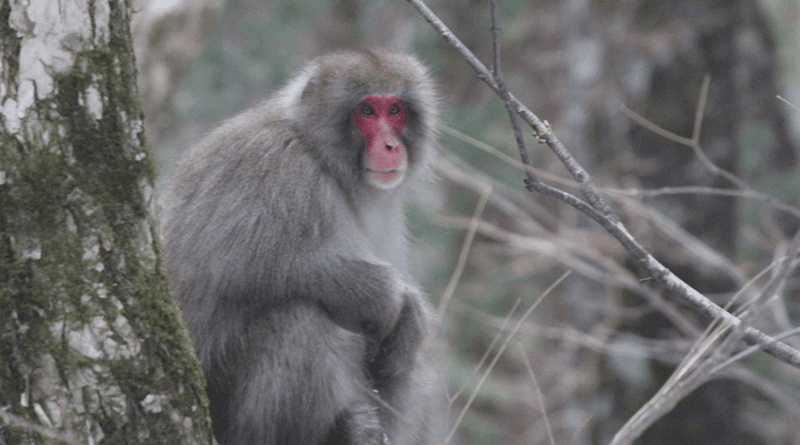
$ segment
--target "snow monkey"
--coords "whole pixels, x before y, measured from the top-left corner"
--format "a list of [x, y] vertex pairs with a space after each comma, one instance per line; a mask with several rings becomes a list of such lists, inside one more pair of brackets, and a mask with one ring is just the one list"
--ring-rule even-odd
[[419, 349], [430, 325], [430, 305], [410, 276], [407, 264], [407, 236], [402, 204], [413, 190], [436, 148], [437, 98], [427, 69], [414, 57], [382, 48], [355, 52], [340, 52], [316, 58], [267, 101], [225, 122], [181, 156], [163, 198], [165, 261], [170, 280], [206, 375], [214, 432], [219, 442], [226, 445], [319, 444], [427, 444], [440, 437], [444, 422], [443, 401], [431, 365]]

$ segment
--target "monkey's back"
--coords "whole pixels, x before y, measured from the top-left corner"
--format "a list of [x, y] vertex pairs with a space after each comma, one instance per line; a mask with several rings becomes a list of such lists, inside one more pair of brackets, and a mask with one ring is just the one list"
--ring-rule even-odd
[[332, 183], [305, 149], [287, 121], [276, 118], [268, 102], [223, 124], [187, 152], [177, 164], [162, 199], [165, 262], [173, 292], [179, 301], [200, 355], [204, 359], [206, 336], [195, 333], [208, 327], [220, 305], [245, 307], [255, 311], [295, 299], [296, 295], [287, 295], [286, 277], [300, 263], [306, 249], [316, 249], [327, 243], [337, 216], [332, 207], [337, 204]]

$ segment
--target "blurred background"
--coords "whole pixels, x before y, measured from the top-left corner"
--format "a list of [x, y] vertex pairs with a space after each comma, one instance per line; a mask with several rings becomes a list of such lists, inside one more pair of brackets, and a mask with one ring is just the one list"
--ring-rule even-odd
[[[605, 444], [664, 384], [711, 321], [679, 302], [636, 266], [615, 239], [571, 207], [525, 191], [522, 172], [509, 159], [520, 159], [502, 103], [406, 1], [339, 0], [302, 2], [290, 0], [137, 0], [134, 28], [148, 140], [157, 158], [161, 180], [184, 149], [226, 119], [264, 99], [313, 56], [337, 49], [380, 45], [416, 53], [433, 71], [442, 96], [442, 149], [435, 180], [408, 208], [418, 277], [437, 308], [444, 298], [442, 322], [429, 348], [449, 395], [452, 421], [458, 421], [453, 444]], [[791, 241], [800, 226], [798, 147], [800, 112], [776, 98], [776, 94], [800, 106], [800, 0], [545, 0], [539, 1], [499, 0], [503, 70], [510, 90], [540, 118], [548, 120], [559, 137], [589, 173], [639, 242], [683, 279], [720, 305], [731, 303], [731, 310], [749, 309], [747, 321], [772, 335], [800, 325], [800, 281], [792, 269], [770, 282], [784, 257], [795, 254]], [[758, 352], [713, 374], [696, 364], [682, 366], [700, 373], [685, 398], [672, 391], [674, 408], [644, 432], [640, 444], [800, 444], [800, 371]], [[488, 1], [432, 0], [428, 5], [487, 66], [491, 66], [491, 37]], [[534, 164], [544, 181], [580, 195], [557, 158], [526, 131]], [[682, 138], [691, 138], [705, 76], [709, 81], [698, 148], [653, 130], [655, 125]], [[706, 342], [709, 351], [697, 363], [717, 363], [742, 348], [742, 342], [720, 340]], [[526, 315], [543, 293], [567, 271], [573, 272]], [[797, 337], [786, 342], [799, 348]]]

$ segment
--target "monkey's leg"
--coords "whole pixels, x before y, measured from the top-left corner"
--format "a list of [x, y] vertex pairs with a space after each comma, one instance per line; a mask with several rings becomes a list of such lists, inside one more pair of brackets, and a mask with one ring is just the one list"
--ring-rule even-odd
[[326, 445], [359, 445], [363, 444], [372, 445], [389, 445], [388, 435], [385, 433], [385, 429], [380, 422], [380, 414], [378, 408], [367, 400], [363, 399], [353, 403], [343, 412], [337, 418], [336, 423], [330, 434], [324, 443]]
[[446, 435], [446, 412], [445, 399], [441, 385], [436, 376], [433, 366], [421, 350], [414, 367], [408, 372], [386, 379], [379, 385], [377, 394], [390, 409], [380, 403], [381, 420], [391, 445], [429, 445], [441, 443]]
[[424, 335], [428, 331], [429, 317], [419, 294], [407, 294], [404, 306], [399, 319], [393, 330], [381, 344], [380, 352], [369, 366], [370, 373], [375, 382], [375, 386], [381, 399], [393, 409], [387, 409], [382, 405], [382, 418], [391, 444], [396, 445], [421, 445], [437, 443], [444, 439], [446, 425], [445, 414], [444, 395], [430, 360], [420, 348]]
[[404, 380], [414, 368], [418, 359], [418, 352], [425, 334], [428, 328], [428, 323], [425, 309], [420, 302], [420, 295], [415, 293], [404, 294], [404, 303], [397, 322], [390, 333], [381, 342], [379, 350], [374, 358], [370, 357], [370, 372], [379, 390], [385, 390], [387, 386], [391, 386], [393, 380]]
[[383, 445], [384, 432], [375, 403], [363, 389], [369, 387], [363, 360], [366, 342], [363, 336], [346, 330], [334, 324], [322, 310], [315, 306], [294, 305], [271, 313], [266, 317], [249, 322], [246, 339], [235, 352], [236, 358], [228, 368], [231, 384], [225, 404], [228, 408], [224, 419], [215, 420], [215, 424], [226, 425], [226, 429], [217, 435], [223, 445], [292, 445], [296, 444], [357, 445]]

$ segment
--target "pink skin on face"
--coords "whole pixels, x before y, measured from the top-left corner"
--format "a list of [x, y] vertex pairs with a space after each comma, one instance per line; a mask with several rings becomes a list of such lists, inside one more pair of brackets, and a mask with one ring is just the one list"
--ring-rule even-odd
[[406, 150], [399, 138], [407, 123], [408, 112], [402, 101], [394, 95], [370, 95], [363, 99], [356, 107], [354, 111], [354, 122], [365, 138], [367, 149], [367, 156], [365, 164], [369, 182], [380, 188], [392, 188], [398, 184], [404, 175], [407, 163]]

